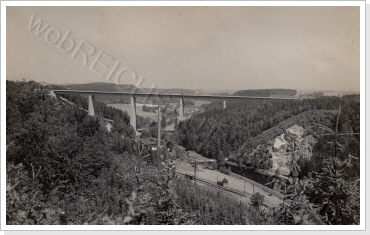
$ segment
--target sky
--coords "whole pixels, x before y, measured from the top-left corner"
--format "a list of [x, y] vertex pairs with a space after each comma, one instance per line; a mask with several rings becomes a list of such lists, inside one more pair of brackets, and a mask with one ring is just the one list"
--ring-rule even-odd
[[68, 83], [108, 82], [119, 84], [131, 84], [142, 87], [233, 90], [283, 88], [306, 90], [338, 90], [360, 92], [360, 25], [359, 7], [314, 6], [240, 7], [225, 6], [221, 7], [77, 7], [7, 7], [6, 21], [6, 71], [8, 80], [32, 80], [40, 82], [63, 84]]

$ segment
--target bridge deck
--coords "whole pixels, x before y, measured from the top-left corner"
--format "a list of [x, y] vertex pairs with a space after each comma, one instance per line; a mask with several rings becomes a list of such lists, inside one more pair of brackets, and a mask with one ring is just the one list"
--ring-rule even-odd
[[217, 99], [230, 100], [243, 99], [266, 100], [300, 100], [303, 98], [290, 98], [268, 97], [263, 97], [241, 96], [234, 96], [212, 95], [196, 95], [186, 94], [188, 95], [180, 94], [167, 94], [145, 93], [141, 93], [119, 92], [114, 92], [94, 91], [90, 91], [68, 90], [54, 90], [55, 95], [56, 94], [69, 94], [92, 95], [110, 95], [117, 96], [140, 97], [144, 97], [148, 98], [157, 97], [162, 98], [160, 97], [167, 98], [180, 98], [203, 99]]

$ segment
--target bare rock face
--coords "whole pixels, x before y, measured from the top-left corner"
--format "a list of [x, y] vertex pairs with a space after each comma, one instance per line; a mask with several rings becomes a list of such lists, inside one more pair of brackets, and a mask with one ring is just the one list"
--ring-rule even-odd
[[296, 137], [297, 138], [302, 138], [303, 134], [304, 134], [305, 130], [304, 128], [296, 124], [292, 126], [286, 130], [286, 133], [290, 134]]
[[280, 166], [282, 167], [278, 167], [275, 172], [275, 175], [279, 175], [288, 176], [290, 174], [290, 170], [289, 168], [285, 166]]
[[285, 135], [284, 133], [279, 136], [275, 138], [275, 140], [273, 144], [273, 148], [274, 152], [280, 151], [281, 150], [286, 149], [288, 143], [285, 139], [284, 137]]
[[312, 152], [313, 148], [317, 141], [312, 135], [305, 135], [305, 129], [299, 125], [295, 124], [287, 129], [285, 132], [270, 141], [270, 143], [268, 147], [269, 151], [272, 156], [271, 160], [272, 162], [272, 168], [268, 170], [271, 173], [278, 175], [282, 175], [286, 176], [290, 174], [290, 170], [289, 167], [294, 158], [297, 160], [302, 157], [308, 159], [312, 156]]

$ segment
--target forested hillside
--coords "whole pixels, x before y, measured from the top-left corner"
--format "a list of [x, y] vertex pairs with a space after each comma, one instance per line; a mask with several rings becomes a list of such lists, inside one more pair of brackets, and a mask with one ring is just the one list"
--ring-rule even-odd
[[[98, 99], [96, 99], [94, 103], [94, 110], [95, 114], [96, 114], [107, 119], [113, 120], [115, 124], [119, 123], [119, 125], [126, 125], [123, 123], [129, 123], [129, 116], [127, 112], [123, 112], [120, 110], [106, 105]], [[64, 98], [68, 101], [87, 111], [88, 109], [88, 96], [85, 95], [85, 96], [73, 94], [64, 94], [60, 96]], [[137, 128], [142, 128], [142, 127], [150, 124], [151, 122], [149, 118], [145, 118], [139, 115], [138, 114], [136, 118], [137, 124]], [[129, 127], [125, 129], [130, 129]], [[104, 99], [103, 97], [100, 98]]]
[[[286, 128], [292, 125], [297, 124], [307, 127], [310, 133], [315, 133], [318, 137], [318, 132], [313, 130], [317, 128], [312, 124], [317, 123], [334, 127], [336, 110], [342, 105], [342, 114], [340, 118], [340, 129], [345, 132], [349, 130], [355, 132], [359, 132], [359, 106], [358, 96], [351, 95], [342, 97], [325, 97], [313, 99], [295, 100], [238, 101], [228, 102], [227, 109], [222, 109], [221, 102], [214, 102], [207, 106], [206, 112], [195, 115], [177, 126], [178, 134], [178, 140], [180, 144], [205, 156], [211, 158], [222, 158], [230, 156], [232, 154], [240, 155], [240, 152], [251, 150], [258, 145], [275, 137], [283, 132], [282, 125]], [[359, 155], [359, 149], [353, 149], [352, 155]]]
[[234, 95], [239, 96], [244, 96], [263, 97], [291, 97], [296, 95], [297, 93], [297, 91], [292, 89], [258, 89], [256, 90], [242, 90], [235, 93], [234, 94]]
[[[6, 149], [6, 182], [7, 186], [6, 199], [6, 224], [131, 224], [243, 224], [246, 220], [241, 215], [248, 216], [247, 204], [240, 208], [240, 202], [229, 199], [220, 192], [215, 192], [200, 188], [195, 189], [193, 183], [176, 177], [171, 166], [161, 163], [158, 157], [146, 151], [133, 137], [133, 133], [126, 114], [114, 109], [102, 109], [102, 113], [112, 113], [114, 122], [112, 129], [109, 133], [101, 116], [92, 117], [87, 115], [78, 102], [74, 105], [59, 102], [51, 97], [48, 88], [34, 82], [15, 82], [7, 81]], [[240, 215], [236, 216], [233, 215], [234, 208], [238, 208]], [[225, 210], [229, 211], [227, 220], [224, 216]], [[172, 156], [165, 154], [165, 159]]]
[[[127, 114], [101, 105], [96, 116], [88, 116], [82, 105], [83, 97], [76, 98], [73, 105], [58, 101], [51, 97], [49, 88], [34, 82], [6, 82], [6, 224], [139, 224], [323, 224], [359, 224], [359, 178], [347, 173], [358, 165], [359, 160], [347, 161], [343, 152], [348, 151], [356, 157], [358, 136], [348, 140], [341, 136], [336, 137], [343, 146], [335, 150], [335, 156], [321, 160], [322, 172], [300, 179], [295, 175], [288, 180], [276, 180], [280, 184], [289, 182], [288, 193], [293, 196], [277, 207], [267, 208], [263, 206], [263, 196], [257, 193], [251, 196], [248, 203], [240, 201], [220, 191], [200, 185], [195, 186], [190, 180], [177, 177], [171, 161], [177, 159], [176, 151], [172, 153], [164, 150], [161, 157], [150, 152], [136, 141]], [[208, 154], [215, 153], [218, 158], [242, 147], [247, 148], [248, 139], [263, 137], [277, 123], [304, 112], [315, 116], [311, 109], [335, 110], [339, 104], [343, 107], [339, 122], [339, 131], [359, 131], [358, 107], [357, 97], [352, 96], [341, 98], [325, 98], [321, 100], [295, 101], [288, 106], [281, 102], [267, 103], [249, 102], [248, 105], [236, 102], [232, 103], [225, 111], [215, 109], [218, 104], [211, 104], [206, 112], [188, 120], [178, 126], [182, 143], [190, 148], [194, 142], [199, 150], [209, 150]], [[323, 124], [321, 118], [328, 121], [325, 124], [332, 128], [337, 113], [332, 113], [333, 118], [324, 116], [314, 120]], [[111, 115], [113, 122], [111, 131], [108, 131], [102, 115]], [[333, 147], [322, 139], [318, 150], [325, 149], [331, 154]], [[205, 145], [201, 146], [199, 138], [203, 138]], [[297, 169], [296, 165], [292, 165], [292, 169]], [[231, 127], [236, 123], [238, 128]]]
[[[177, 141], [188, 149], [193, 150], [209, 158], [217, 159], [218, 169], [223, 172], [228, 172], [225, 168], [231, 161], [239, 165], [238, 173], [251, 170], [268, 170], [272, 168], [274, 157], [289, 153], [289, 158], [284, 158], [275, 174], [277, 178], [272, 178], [273, 188], [287, 195], [295, 195], [293, 201], [297, 200], [298, 194], [316, 206], [320, 215], [325, 216], [324, 221], [330, 224], [336, 224], [357, 223], [359, 214], [360, 141], [360, 104], [358, 95], [349, 95], [341, 97], [322, 97], [313, 99], [295, 100], [236, 101], [228, 103], [227, 109], [222, 109], [221, 102], [214, 102], [207, 106], [207, 110], [203, 113], [197, 114], [177, 126]], [[298, 144], [295, 139], [288, 135], [288, 129], [293, 127], [303, 131], [301, 138], [310, 139], [311, 146], [307, 143], [303, 147]], [[285, 149], [274, 149], [273, 144], [277, 137], [285, 135]], [[307, 153], [301, 151], [312, 148], [308, 158]], [[260, 94], [260, 96], [268, 95], [268, 91]], [[312, 188], [309, 190], [306, 186], [311, 184]], [[245, 96], [250, 94], [244, 91]], [[233, 164], [232, 168], [236, 169]], [[340, 206], [336, 205], [340, 202]]]

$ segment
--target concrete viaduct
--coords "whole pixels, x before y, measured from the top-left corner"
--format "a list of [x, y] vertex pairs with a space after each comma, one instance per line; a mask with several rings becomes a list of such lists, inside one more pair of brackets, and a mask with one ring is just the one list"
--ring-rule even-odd
[[130, 123], [136, 132], [136, 97], [157, 98], [179, 98], [180, 104], [179, 121], [184, 121], [184, 107], [185, 105], [184, 100], [185, 98], [193, 100], [208, 100], [210, 99], [223, 100], [223, 108], [226, 109], [226, 100], [299, 100], [302, 98], [288, 98], [266, 97], [237, 96], [210, 95], [197, 95], [169, 94], [147, 93], [114, 92], [92, 91], [66, 90], [55, 90], [53, 91], [59, 101], [60, 99], [60, 95], [65, 94], [69, 94], [88, 95], [88, 114], [94, 117], [94, 105], [95, 95], [102, 95], [131, 97], [131, 108]]

